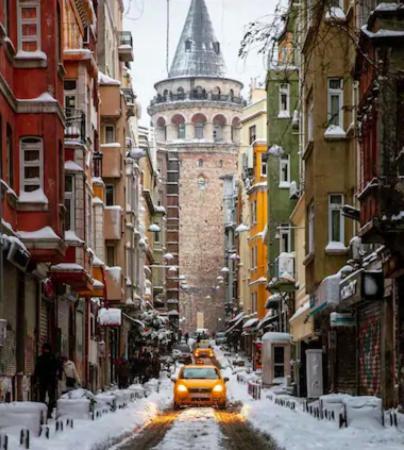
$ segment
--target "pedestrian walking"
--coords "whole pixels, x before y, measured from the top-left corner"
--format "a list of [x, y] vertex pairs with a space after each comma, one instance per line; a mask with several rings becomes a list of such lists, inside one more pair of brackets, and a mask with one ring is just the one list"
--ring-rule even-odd
[[34, 376], [38, 394], [38, 398], [40, 402], [44, 403], [48, 400], [47, 407], [48, 405], [48, 417], [49, 419], [56, 404], [57, 386], [59, 375], [60, 377], [61, 367], [60, 363], [54, 354], [49, 343], [44, 343], [42, 347], [42, 354], [37, 359], [35, 367]]
[[81, 385], [81, 380], [76, 368], [74, 361], [70, 360], [65, 355], [62, 359], [63, 363], [63, 372], [65, 379], [66, 390], [71, 390]]

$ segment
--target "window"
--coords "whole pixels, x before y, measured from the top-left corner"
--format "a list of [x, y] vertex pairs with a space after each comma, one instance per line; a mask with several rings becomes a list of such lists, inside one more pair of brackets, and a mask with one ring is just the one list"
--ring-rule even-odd
[[105, 125], [105, 143], [112, 143], [116, 142], [115, 130], [115, 126], [113, 125]]
[[0, 179], [3, 179], [4, 174], [3, 173], [3, 128], [2, 121], [2, 117], [0, 114]]
[[186, 128], [185, 123], [186, 122], [182, 122], [178, 124], [177, 129], [177, 138], [180, 139], [185, 139]]
[[309, 205], [308, 210], [308, 222], [307, 220], [308, 226], [307, 247], [307, 254], [309, 255], [314, 253], [314, 234], [315, 218], [315, 214], [314, 203], [313, 202]]
[[258, 293], [254, 292], [252, 293], [251, 294], [251, 308], [253, 313], [257, 312], [257, 294]]
[[114, 185], [112, 184], [106, 184], [105, 187], [105, 202], [106, 206], [113, 206], [115, 203], [115, 192]]
[[290, 93], [289, 95], [290, 85], [287, 83], [283, 83], [279, 85], [279, 112], [278, 117], [289, 117], [290, 101]]
[[204, 160], [200, 159], [198, 161], [198, 167], [203, 167], [203, 161]]
[[213, 48], [216, 54], [219, 54], [220, 52], [220, 43], [218, 42], [213, 42]]
[[283, 377], [285, 376], [285, 348], [282, 346], [275, 346], [273, 347], [274, 353], [274, 378]]
[[285, 155], [280, 157], [279, 164], [279, 187], [289, 188], [290, 184], [290, 157], [289, 155]]
[[206, 189], [206, 181], [204, 177], [202, 176], [201, 175], [198, 179], [198, 184], [199, 190], [203, 191], [204, 190]]
[[279, 234], [280, 238], [279, 243], [279, 252], [282, 253], [284, 252], [289, 253], [291, 250], [290, 227], [286, 224], [281, 226]]
[[328, 231], [329, 229], [329, 242], [333, 242], [344, 243], [344, 217], [342, 214], [342, 209], [344, 198], [342, 194], [330, 194], [329, 197], [328, 220], [329, 224]]
[[92, 227], [93, 229], [92, 214], [92, 199], [91, 195], [87, 192], [86, 199], [86, 217], [85, 215], [86, 223], [86, 242], [89, 247], [93, 247], [92, 236], [93, 238]]
[[199, 139], [203, 139], [204, 135], [204, 131], [205, 123], [201, 121], [199, 121], [195, 123], [195, 138]]
[[157, 231], [155, 232], [154, 233], [154, 242], [156, 243], [160, 243], [160, 233], [161, 232]]
[[219, 124], [214, 124], [213, 135], [214, 142], [219, 142], [223, 140], [223, 127]]
[[307, 141], [309, 142], [313, 142], [314, 138], [314, 103], [312, 98], [308, 101], [307, 112]]
[[74, 190], [74, 175], [65, 175], [65, 191], [64, 195], [65, 217], [65, 230], [75, 230], [75, 216], [74, 211], [75, 213]]
[[59, 4], [57, 4], [57, 8], [56, 27], [57, 27], [56, 34], [56, 48], [57, 62], [61, 64], [62, 58], [62, 24], [61, 13]]
[[252, 145], [256, 140], [256, 126], [254, 125], [249, 127], [249, 144]]
[[5, 30], [6, 34], [10, 33], [9, 32], [9, 0], [3, 0], [3, 23]]
[[188, 40], [185, 41], [185, 50], [187, 51], [191, 51], [192, 47], [192, 41], [188, 39]]
[[18, 49], [27, 52], [35, 52], [40, 50], [40, 0], [19, 0], [18, 5]]
[[252, 224], [256, 224], [257, 222], [257, 202], [255, 199], [250, 205], [251, 222]]
[[343, 128], [343, 83], [342, 79], [338, 78], [328, 79], [328, 126], [332, 125], [338, 127]]
[[13, 144], [13, 137], [12, 130], [9, 124], [7, 124], [6, 135], [6, 172], [5, 174], [7, 178], [6, 180], [10, 187], [14, 187], [14, 167]]
[[266, 158], [265, 154], [261, 154], [261, 175], [262, 177], [266, 177], [267, 175], [267, 169]]
[[114, 267], [115, 265], [115, 247], [113, 246], [107, 246], [106, 249], [106, 261], [108, 266], [110, 267]]
[[20, 186], [21, 192], [31, 192], [39, 190], [43, 188], [43, 146], [42, 139], [37, 137], [29, 137], [25, 138], [22, 138], [20, 142], [21, 156], [21, 160], [22, 164], [21, 169], [21, 182]]
[[257, 248], [258, 247], [254, 246], [252, 247], [251, 248], [251, 269], [253, 269], [257, 268]]

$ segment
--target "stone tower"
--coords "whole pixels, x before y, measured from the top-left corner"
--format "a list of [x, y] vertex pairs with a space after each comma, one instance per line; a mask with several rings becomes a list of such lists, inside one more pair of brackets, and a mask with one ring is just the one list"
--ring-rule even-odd
[[167, 235], [167, 251], [176, 258], [169, 263], [180, 267], [178, 271], [169, 270], [167, 274], [167, 304], [170, 316], [175, 316], [178, 309], [180, 318], [187, 318], [181, 323], [183, 330], [192, 330], [202, 326], [214, 332], [224, 319], [225, 303], [226, 273], [220, 272], [225, 264], [225, 229], [229, 224], [225, 219], [223, 209], [223, 178], [236, 172], [236, 159], [239, 143], [240, 117], [243, 105], [241, 95], [242, 83], [225, 77], [225, 66], [220, 43], [215, 36], [205, 0], [192, 0], [188, 14], [170, 71], [167, 79], [158, 82], [155, 86], [157, 93], [149, 108], [156, 134], [159, 153], [165, 154], [167, 171], [161, 170], [160, 175], [166, 183]]

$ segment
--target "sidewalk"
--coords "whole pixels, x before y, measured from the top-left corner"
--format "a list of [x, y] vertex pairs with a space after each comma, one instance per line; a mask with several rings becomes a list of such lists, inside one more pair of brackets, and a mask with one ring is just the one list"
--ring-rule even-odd
[[[108, 413], [94, 420], [86, 419], [73, 419], [74, 425], [73, 429], [64, 426], [64, 431], [56, 432], [56, 423], [52, 420], [48, 422], [50, 430], [50, 436], [49, 440], [45, 436], [37, 437], [31, 435], [29, 448], [33, 450], [106, 450], [123, 439], [130, 434], [144, 426], [165, 408], [169, 407], [170, 403], [172, 384], [168, 378], [162, 378], [160, 383], [159, 392], [156, 391], [157, 382], [149, 384], [150, 394], [147, 398], [137, 399], [132, 402], [125, 408]], [[12, 430], [0, 430], [0, 434], [7, 433], [9, 441], [8, 450], [15, 450], [25, 448], [19, 444], [19, 432], [16, 427]]]

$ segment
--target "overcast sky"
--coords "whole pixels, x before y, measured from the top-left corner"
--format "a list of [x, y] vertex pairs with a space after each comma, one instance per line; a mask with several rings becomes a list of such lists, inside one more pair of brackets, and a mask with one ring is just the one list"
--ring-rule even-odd
[[[166, 10], [167, 0], [125, 0], [125, 5], [132, 4], [124, 19], [124, 29], [132, 31], [134, 40], [134, 61], [131, 66], [135, 89], [143, 108], [141, 123], [145, 125], [149, 125], [149, 117], [147, 113], [147, 106], [154, 95], [154, 83], [166, 77]], [[240, 80], [245, 84], [244, 96], [247, 96], [250, 79], [257, 77], [260, 81], [265, 79], [265, 67], [263, 57], [252, 53], [247, 60], [240, 60], [237, 56], [241, 39], [248, 23], [257, 19], [269, 21], [276, 4], [276, 0], [206, 0], [217, 38], [221, 43], [227, 68], [227, 76]], [[171, 9], [170, 20], [170, 64], [173, 57], [184, 24], [191, 0], [170, 0]]]

